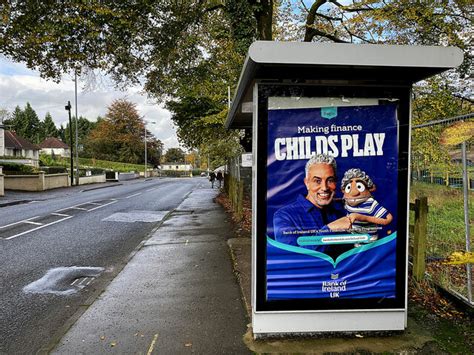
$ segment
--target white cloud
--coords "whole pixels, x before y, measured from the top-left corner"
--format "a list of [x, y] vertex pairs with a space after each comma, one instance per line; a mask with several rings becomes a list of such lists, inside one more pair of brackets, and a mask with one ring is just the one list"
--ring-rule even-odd
[[[73, 107], [71, 113], [75, 114], [74, 101], [74, 79], [68, 76], [64, 76], [59, 84], [42, 79], [37, 72], [28, 69], [23, 64], [11, 62], [4, 58], [0, 57], [0, 107], [12, 111], [17, 106], [23, 107], [29, 102], [42, 121], [48, 111], [51, 115], [57, 126], [67, 124], [68, 116], [65, 107], [69, 100]], [[112, 88], [100, 88], [90, 92], [82, 90], [84, 86], [79, 77], [78, 84], [78, 116], [82, 116], [92, 121], [96, 120], [98, 116], [105, 116], [107, 108], [115, 99], [124, 98], [136, 104], [139, 114], [147, 120], [156, 122], [156, 124], [149, 124], [148, 129], [159, 139], [164, 143], [166, 149], [179, 146], [175, 130], [171, 121], [169, 112], [161, 106], [153, 103], [144, 95], [140, 94], [140, 88], [132, 87], [123, 92]]]

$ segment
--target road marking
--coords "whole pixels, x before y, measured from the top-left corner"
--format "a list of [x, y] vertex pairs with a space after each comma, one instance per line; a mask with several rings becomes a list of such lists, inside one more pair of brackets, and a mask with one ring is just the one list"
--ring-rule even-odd
[[28, 224], [39, 225], [43, 225], [43, 223], [36, 222], [25, 220], [24, 223]]
[[123, 222], [130, 223], [139, 222], [152, 223], [161, 221], [166, 215], [169, 211], [130, 211], [126, 213], [122, 212], [115, 213], [101, 220], [103, 221], [110, 222]]
[[69, 285], [75, 285], [75, 283], [80, 279], [76, 279]]
[[106, 204], [100, 205], [98, 207], [94, 207], [94, 208], [88, 210], [88, 212], [90, 212], [98, 209], [112, 204], [117, 202], [119, 201], [115, 199], [110, 202]]
[[67, 209], [73, 209], [78, 210], [89, 211], [85, 208], [77, 207], [71, 207]]
[[41, 216], [34, 216], [36, 217], [32, 217], [25, 220], [23, 220], [9, 224], [8, 225], [0, 226], [0, 229], [12, 226], [18, 224], [26, 222], [24, 221], [29, 221], [29, 220], [38, 218]]
[[147, 192], [156, 190], [156, 188], [152, 188], [150, 189], [145, 190], [147, 191]]
[[52, 213], [51, 214], [51, 215], [62, 216], [66, 217], [70, 217], [70, 215], [64, 214], [54, 212]]
[[137, 196], [142, 194], [140, 191], [139, 193], [133, 194], [126, 197], [124, 198], [126, 199]]
[[32, 232], [46, 227], [63, 221], [73, 217], [74, 216], [70, 216], [66, 217], [57, 221], [51, 222], [52, 223], [42, 225], [38, 227], [12, 236], [7, 238], [5, 238], [5, 240], [9, 240], [26, 234]]
[[153, 351], [158, 337], [158, 333], [156, 334], [155, 334], [148, 350], [147, 355], [151, 355]]
[[79, 206], [90, 203], [91, 202], [85, 202], [87, 203], [83, 203], [79, 204], [64, 208], [54, 211], [56, 212], [60, 212], [65, 210], [74, 209], [78, 206]]

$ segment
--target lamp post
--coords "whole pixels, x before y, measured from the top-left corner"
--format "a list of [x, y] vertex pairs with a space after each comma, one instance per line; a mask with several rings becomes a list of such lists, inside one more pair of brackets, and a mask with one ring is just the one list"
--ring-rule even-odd
[[154, 121], [148, 121], [144, 120], [144, 137], [145, 147], [144, 152], [145, 164], [144, 177], [146, 180], [147, 176], [147, 129], [146, 127], [147, 123], [156, 124], [156, 122]]
[[76, 160], [76, 186], [80, 185], [79, 184], [79, 166], [78, 145], [78, 116], [77, 95], [77, 72], [74, 72], [75, 76], [74, 80], [75, 84], [75, 140]]
[[73, 151], [72, 132], [71, 112], [71, 109], [72, 107], [70, 101], [67, 102], [69, 103], [65, 106], [65, 110], [67, 110], [69, 115], [69, 121], [70, 149], [70, 174], [71, 186], [75, 185], [74, 184], [73, 178], [74, 180], [73, 171], [74, 171], [73, 164]]

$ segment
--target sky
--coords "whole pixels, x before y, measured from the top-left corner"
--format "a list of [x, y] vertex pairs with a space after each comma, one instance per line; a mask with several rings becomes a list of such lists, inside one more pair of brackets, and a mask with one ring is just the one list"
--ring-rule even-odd
[[[28, 69], [25, 64], [13, 62], [4, 57], [0, 56], [0, 109], [6, 109], [11, 113], [17, 105], [23, 109], [28, 101], [40, 119], [44, 120], [46, 113], [50, 113], [58, 128], [62, 123], [65, 128], [68, 121], [68, 113], [64, 108], [70, 100], [72, 107], [71, 114], [75, 115], [74, 98], [74, 77], [67, 75], [63, 76], [62, 80], [58, 83], [40, 78], [39, 72]], [[105, 84], [91, 91], [85, 90], [85, 83], [79, 77], [77, 98], [78, 114], [94, 122], [98, 116], [105, 116], [108, 106], [116, 99], [124, 98], [136, 104], [138, 112], [147, 122], [156, 122], [147, 124], [148, 130], [164, 143], [165, 150], [174, 147], [179, 147], [175, 129], [170, 117], [170, 113], [161, 106], [155, 104], [144, 95], [140, 94], [140, 88], [136, 87], [129, 88], [125, 91], [119, 91], [110, 84]]]

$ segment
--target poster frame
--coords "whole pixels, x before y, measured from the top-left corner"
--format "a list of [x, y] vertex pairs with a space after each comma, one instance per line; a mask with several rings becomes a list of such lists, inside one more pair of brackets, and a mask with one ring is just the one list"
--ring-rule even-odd
[[[328, 85], [324, 83], [314, 85], [276, 84], [258, 83], [255, 87], [254, 110], [254, 152], [255, 156], [254, 191], [255, 204], [256, 208], [254, 222], [255, 264], [253, 307], [254, 312], [297, 311], [338, 311], [379, 310], [406, 310], [407, 296], [407, 252], [408, 232], [407, 227], [408, 203], [410, 128], [410, 104], [411, 86], [407, 85], [394, 86], [362, 85], [342, 83]], [[399, 121], [398, 144], [398, 199], [396, 279], [396, 297], [392, 299], [324, 299], [274, 300], [266, 301], [266, 238], [261, 237], [266, 235], [267, 218], [266, 213], [267, 172], [268, 98], [279, 97], [292, 97], [325, 98], [334, 97], [357, 98], [381, 98], [395, 100], [398, 104], [397, 116]]]

